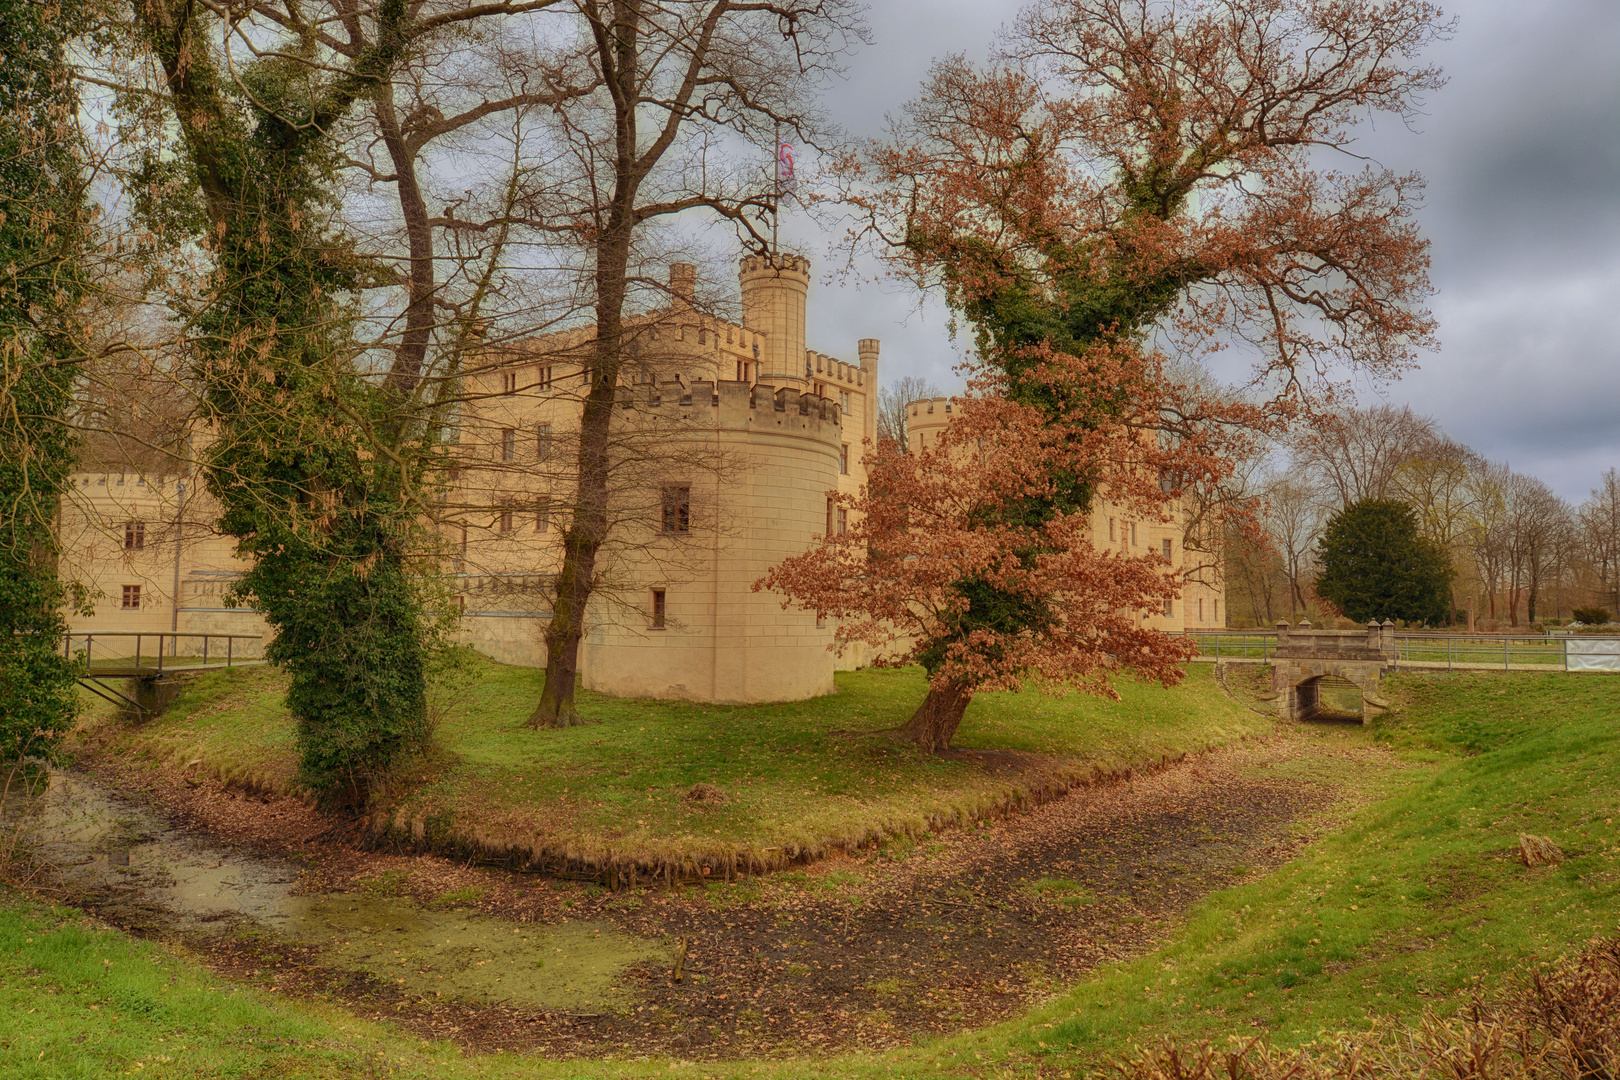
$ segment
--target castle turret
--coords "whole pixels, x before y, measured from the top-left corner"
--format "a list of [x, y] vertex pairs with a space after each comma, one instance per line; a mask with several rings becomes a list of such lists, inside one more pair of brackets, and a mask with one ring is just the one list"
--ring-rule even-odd
[[748, 329], [766, 334], [758, 377], [765, 382], [780, 383], [787, 379], [804, 380], [806, 348], [806, 305], [809, 281], [809, 262], [801, 256], [779, 253], [775, 255], [747, 255], [741, 260], [740, 279], [745, 324]]
[[873, 338], [863, 338], [858, 341], [859, 366], [862, 374], [861, 383], [866, 389], [866, 399], [868, 406], [865, 410], [864, 436], [875, 446], [877, 439], [877, 408], [878, 368], [880, 340]]

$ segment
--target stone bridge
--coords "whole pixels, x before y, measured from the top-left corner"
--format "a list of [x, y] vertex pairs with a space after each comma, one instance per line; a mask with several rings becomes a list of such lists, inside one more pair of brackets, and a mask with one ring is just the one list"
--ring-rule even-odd
[[1303, 619], [1296, 628], [1281, 620], [1276, 624], [1277, 641], [1272, 680], [1280, 714], [1287, 720], [1310, 720], [1321, 713], [1320, 684], [1323, 678], [1343, 679], [1361, 689], [1363, 725], [1387, 708], [1387, 703], [1378, 693], [1380, 676], [1385, 669], [1393, 667], [1395, 659], [1394, 624], [1386, 619], [1382, 624], [1370, 622], [1365, 631], [1314, 630]]

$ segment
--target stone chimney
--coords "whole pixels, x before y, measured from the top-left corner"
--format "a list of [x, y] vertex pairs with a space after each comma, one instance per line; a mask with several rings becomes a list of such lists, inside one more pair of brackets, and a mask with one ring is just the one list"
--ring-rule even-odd
[[677, 303], [690, 307], [694, 303], [697, 272], [696, 265], [688, 263], [671, 263], [669, 269], [669, 284], [672, 297]]

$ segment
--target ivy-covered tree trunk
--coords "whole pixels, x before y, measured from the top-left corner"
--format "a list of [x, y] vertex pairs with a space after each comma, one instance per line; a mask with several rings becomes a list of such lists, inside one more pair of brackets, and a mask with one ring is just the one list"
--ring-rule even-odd
[[215, 258], [211, 297], [192, 319], [196, 372], [215, 441], [204, 451], [208, 485], [223, 507], [220, 525], [254, 563], [232, 594], [262, 611], [276, 633], [267, 655], [291, 673], [288, 703], [297, 725], [301, 780], [331, 809], [361, 808], [378, 778], [427, 735], [425, 680], [426, 619], [411, 564], [421, 508], [413, 498], [425, 471], [427, 428], [413, 419], [411, 404], [419, 366], [414, 349], [404, 349], [381, 386], [362, 369], [347, 316], [365, 266], [324, 230], [334, 128], [357, 99], [372, 94], [405, 49], [406, 5], [387, 1], [378, 7], [377, 45], [362, 50], [347, 70], [318, 82], [299, 42], [239, 73], [252, 96], [240, 95], [220, 75], [200, 9], [184, 0], [145, 0], [134, 7], [148, 47], [161, 63], [211, 229], [201, 239]]
[[71, 402], [74, 354], [70, 323], [82, 292], [81, 266], [83, 213], [82, 172], [72, 141], [77, 106], [63, 53], [76, 21], [36, 0], [0, 0], [0, 277], [0, 759], [51, 755], [75, 713], [75, 663], [63, 654], [67, 592], [58, 577], [55, 523], [76, 447], [65, 420]]

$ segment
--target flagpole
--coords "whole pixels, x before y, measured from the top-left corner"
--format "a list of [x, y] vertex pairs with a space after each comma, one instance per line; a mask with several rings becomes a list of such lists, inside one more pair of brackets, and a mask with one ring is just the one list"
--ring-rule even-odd
[[778, 120], [774, 125], [773, 148], [773, 162], [774, 192], [772, 208], [772, 264], [779, 266], [779, 254], [778, 231], [781, 194], [781, 152], [780, 123]]

